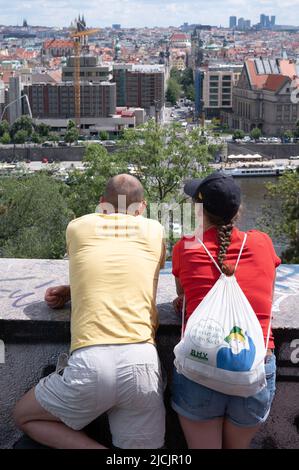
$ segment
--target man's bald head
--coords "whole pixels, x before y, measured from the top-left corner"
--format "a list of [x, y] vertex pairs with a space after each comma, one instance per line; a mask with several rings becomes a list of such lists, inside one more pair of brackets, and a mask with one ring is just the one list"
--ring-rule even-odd
[[123, 212], [127, 210], [132, 204], [139, 204], [143, 201], [144, 197], [144, 190], [142, 185], [138, 179], [128, 174], [121, 174], [110, 178], [107, 184], [104, 194], [105, 201], [113, 206], [116, 212]]

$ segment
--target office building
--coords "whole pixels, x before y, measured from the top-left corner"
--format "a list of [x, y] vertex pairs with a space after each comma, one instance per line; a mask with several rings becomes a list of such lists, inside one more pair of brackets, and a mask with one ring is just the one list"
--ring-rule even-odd
[[[113, 77], [112, 72], [112, 65], [108, 64], [101, 64], [99, 57], [87, 56], [80, 56], [80, 80], [83, 81], [95, 83], [111, 81]], [[73, 82], [75, 75], [75, 57], [68, 57], [66, 65], [62, 69], [62, 82]]]
[[219, 64], [217, 65], [211, 65], [205, 68], [201, 68], [197, 72], [195, 80], [196, 106], [198, 109], [198, 114], [204, 111], [206, 119], [210, 119], [214, 117], [220, 117], [221, 111], [224, 110], [232, 109], [232, 94], [233, 88], [238, 81], [242, 69], [242, 65], [228, 64]]
[[223, 114], [224, 121], [233, 129], [241, 129], [248, 133], [255, 127], [260, 128], [264, 135], [275, 136], [280, 136], [287, 130], [295, 130], [299, 115], [299, 105], [292, 98], [292, 92], [298, 88], [298, 79], [294, 80], [297, 75], [296, 62], [286, 59], [278, 59], [252, 58], [246, 60], [239, 80], [237, 84], [233, 89], [233, 101], [231, 113]]
[[235, 29], [237, 25], [237, 17], [235, 16], [230, 16], [229, 21], [229, 28], [231, 29]]

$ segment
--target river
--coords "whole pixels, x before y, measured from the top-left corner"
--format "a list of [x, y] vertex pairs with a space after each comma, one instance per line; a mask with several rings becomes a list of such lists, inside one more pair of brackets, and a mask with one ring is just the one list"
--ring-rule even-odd
[[[262, 214], [262, 206], [266, 204], [265, 197], [267, 193], [266, 184], [270, 182], [277, 183], [278, 179], [275, 177], [253, 177], [247, 178], [242, 177], [234, 179], [241, 188], [242, 194], [242, 207], [240, 217], [237, 223], [238, 227], [242, 230], [257, 229], [257, 223]], [[273, 241], [277, 254], [280, 255], [282, 251], [286, 248], [286, 244], [279, 243], [274, 237]], [[275, 206], [275, 200], [270, 204]]]

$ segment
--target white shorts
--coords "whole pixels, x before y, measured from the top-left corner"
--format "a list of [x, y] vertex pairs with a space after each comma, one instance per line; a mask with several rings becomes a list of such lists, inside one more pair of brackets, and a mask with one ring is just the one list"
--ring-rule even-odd
[[165, 425], [165, 411], [163, 399], [163, 384], [160, 363], [156, 347], [149, 343], [138, 343], [122, 345], [101, 345], [82, 348], [74, 351], [68, 361], [67, 365], [62, 374], [55, 372], [40, 380], [35, 389], [35, 395], [37, 400], [42, 407], [74, 430], [79, 430], [107, 411], [114, 446], [126, 449], [150, 449], [159, 448], [164, 445]]

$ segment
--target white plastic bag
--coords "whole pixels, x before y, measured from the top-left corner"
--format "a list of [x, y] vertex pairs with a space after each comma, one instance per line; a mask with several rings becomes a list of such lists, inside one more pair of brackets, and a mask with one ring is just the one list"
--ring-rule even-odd
[[[266, 348], [261, 327], [256, 315], [236, 279], [235, 275], [229, 277], [223, 274], [220, 268], [201, 240], [198, 240], [202, 245], [220, 272], [220, 277], [212, 288], [188, 319], [184, 335], [174, 350], [176, 370], [191, 380], [224, 394], [246, 397], [254, 395], [266, 386], [266, 381], [264, 360], [269, 340], [270, 324], [268, 334]], [[236, 271], [248, 234], [245, 235], [235, 268]]]

